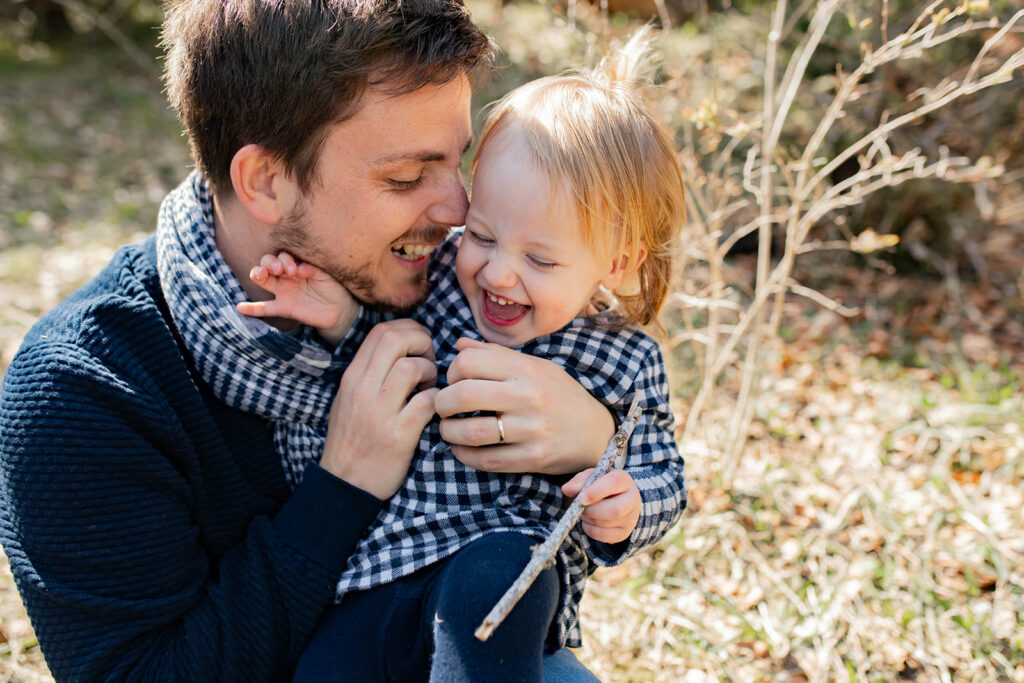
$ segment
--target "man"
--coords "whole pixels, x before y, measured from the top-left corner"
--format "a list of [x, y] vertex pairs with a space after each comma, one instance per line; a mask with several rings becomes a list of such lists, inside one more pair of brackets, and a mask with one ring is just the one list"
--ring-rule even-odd
[[[594, 465], [613, 431], [613, 418], [558, 366], [492, 346], [470, 350], [449, 370], [452, 388], [418, 390], [435, 378], [430, 339], [419, 326], [402, 319], [373, 327], [357, 351], [344, 342], [332, 352], [304, 330], [276, 329], [232, 314], [235, 302], [269, 297], [246, 277], [260, 255], [283, 248], [330, 273], [351, 291], [352, 339], [362, 338], [376, 310], [406, 310], [425, 297], [427, 255], [452, 225], [462, 225], [468, 203], [459, 173], [460, 157], [470, 143], [470, 76], [490, 59], [490, 45], [459, 4], [446, 0], [324, 2], [185, 0], [169, 5], [164, 29], [169, 97], [187, 127], [198, 171], [164, 200], [155, 237], [120, 251], [102, 273], [36, 324], [5, 375], [0, 413], [0, 484], [3, 544], [48, 664], [57, 679], [287, 680], [327, 604], [351, 548], [404, 477], [419, 434], [437, 406], [448, 416], [480, 410], [501, 411], [504, 429], [499, 439], [493, 418], [445, 419], [443, 433], [466, 464], [491, 471], [569, 473]], [[327, 431], [324, 452], [310, 455], [292, 447], [310, 425]]]

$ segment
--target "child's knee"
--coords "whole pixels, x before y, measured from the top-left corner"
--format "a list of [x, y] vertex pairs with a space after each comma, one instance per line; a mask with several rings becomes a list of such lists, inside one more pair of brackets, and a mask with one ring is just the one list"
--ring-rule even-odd
[[[499, 533], [485, 536], [463, 549], [452, 558], [445, 569], [440, 598], [436, 612], [439, 619], [475, 620], [478, 624], [520, 575], [531, 557], [531, 549], [540, 542], [523, 534], [513, 533]], [[517, 604], [513, 612], [531, 619], [553, 612], [559, 594], [559, 582], [556, 572], [549, 568], [542, 572]]]

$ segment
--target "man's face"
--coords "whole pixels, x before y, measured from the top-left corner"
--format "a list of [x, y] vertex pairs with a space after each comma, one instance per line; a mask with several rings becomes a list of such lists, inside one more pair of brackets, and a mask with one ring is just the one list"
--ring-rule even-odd
[[390, 96], [373, 87], [365, 93], [361, 110], [351, 118], [335, 126], [326, 139], [317, 168], [317, 179], [292, 213], [270, 234], [275, 250], [286, 250], [332, 275], [360, 301], [381, 309], [408, 310], [424, 300], [427, 291], [426, 270], [431, 250], [443, 240], [451, 227], [464, 224], [468, 203], [460, 172], [460, 160], [471, 142], [470, 85], [465, 75], [441, 86], [427, 86], [407, 95]]

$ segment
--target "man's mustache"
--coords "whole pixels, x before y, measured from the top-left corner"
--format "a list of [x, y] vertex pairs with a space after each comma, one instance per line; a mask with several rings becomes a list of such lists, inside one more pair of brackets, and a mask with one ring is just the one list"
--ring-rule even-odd
[[420, 243], [436, 244], [443, 241], [449, 233], [451, 228], [447, 226], [434, 225], [424, 228], [412, 230], [406, 233], [391, 243], [395, 245], [401, 244]]

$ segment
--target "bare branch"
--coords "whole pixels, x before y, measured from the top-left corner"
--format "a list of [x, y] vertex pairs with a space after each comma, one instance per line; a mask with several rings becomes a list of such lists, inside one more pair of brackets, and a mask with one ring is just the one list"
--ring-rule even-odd
[[[477, 639], [485, 642], [503, 621], [544, 569], [553, 565], [559, 547], [579, 520], [584, 508], [579, 502], [581, 495], [577, 495], [548, 538], [542, 543], [532, 549], [531, 559], [513, 584], [491, 610], [474, 633]], [[636, 394], [625, 418], [612, 438], [594, 471], [583, 486], [581, 491], [608, 472], [613, 466], [622, 467], [629, 439], [636, 426], [641, 411]]]
[[859, 313], [859, 309], [847, 307], [810, 288], [800, 285], [793, 280], [789, 285], [789, 290], [796, 294], [810, 299], [821, 305], [828, 310], [835, 312], [844, 317], [853, 317]]

